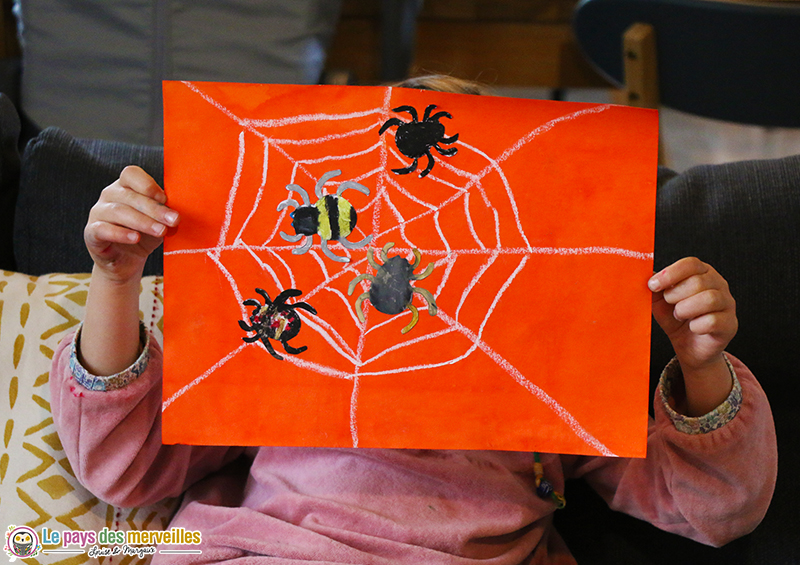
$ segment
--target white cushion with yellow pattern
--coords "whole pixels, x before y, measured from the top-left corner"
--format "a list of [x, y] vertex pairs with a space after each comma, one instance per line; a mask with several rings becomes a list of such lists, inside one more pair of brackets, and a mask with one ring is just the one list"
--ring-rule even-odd
[[[48, 381], [51, 360], [58, 342], [83, 319], [90, 274], [53, 274], [37, 277], [2, 271], [0, 278], [0, 394], [3, 443], [0, 452], [0, 528], [4, 533], [9, 525], [25, 525], [34, 529], [99, 531], [106, 527], [112, 530], [149, 529], [165, 529], [175, 506], [175, 501], [168, 501], [154, 506], [129, 509], [118, 508], [100, 501], [80, 485], [73, 474], [56, 431], [50, 410]], [[140, 317], [160, 343], [162, 339], [162, 322], [161, 277], [145, 277], [142, 282], [140, 294]], [[90, 561], [86, 554], [41, 553], [37, 558], [25, 559], [26, 563], [61, 563], [68, 565]], [[121, 555], [113, 558], [114, 565], [150, 561]], [[3, 534], [0, 543], [6, 542]]]

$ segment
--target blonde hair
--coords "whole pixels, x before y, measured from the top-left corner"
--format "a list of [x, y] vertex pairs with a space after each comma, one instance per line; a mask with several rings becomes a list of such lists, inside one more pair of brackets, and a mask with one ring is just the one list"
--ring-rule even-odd
[[420, 89], [459, 94], [486, 95], [491, 95], [489, 88], [480, 83], [468, 80], [457, 78], [449, 75], [437, 74], [428, 74], [409, 78], [390, 86], [394, 87]]

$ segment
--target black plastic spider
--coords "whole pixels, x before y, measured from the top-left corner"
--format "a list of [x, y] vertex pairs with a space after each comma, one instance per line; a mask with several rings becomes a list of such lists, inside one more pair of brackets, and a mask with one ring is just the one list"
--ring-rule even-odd
[[284, 303], [288, 298], [300, 296], [302, 292], [296, 289], [287, 289], [280, 293], [273, 302], [266, 291], [260, 288], [254, 290], [264, 298], [265, 304], [263, 305], [256, 299], [247, 299], [242, 303], [246, 306], [256, 306], [249, 318], [251, 325], [246, 324], [243, 320], [237, 321], [243, 330], [256, 332], [255, 336], [246, 336], [241, 339], [249, 344], [260, 339], [271, 355], [280, 361], [284, 358], [275, 351], [269, 340], [274, 339], [281, 342], [285, 351], [290, 354], [296, 355], [305, 351], [307, 346], [296, 348], [286, 343], [298, 334], [301, 326], [301, 320], [295, 309], [299, 308], [316, 315], [316, 310], [304, 301], [291, 304]]
[[413, 271], [419, 266], [421, 259], [418, 249], [412, 249], [415, 259], [413, 264], [399, 254], [388, 258], [387, 253], [394, 243], [388, 241], [380, 252], [384, 265], [379, 265], [374, 259], [372, 249], [368, 250], [367, 257], [371, 266], [377, 271], [376, 275], [364, 274], [359, 275], [350, 282], [347, 294], [352, 295], [357, 284], [363, 280], [368, 280], [372, 282], [369, 290], [361, 294], [357, 299], [355, 305], [355, 312], [361, 322], [365, 323], [365, 318], [362, 308], [362, 301], [368, 297], [372, 305], [379, 311], [388, 315], [396, 315], [408, 308], [412, 313], [412, 321], [400, 331], [405, 334], [414, 327], [418, 320], [418, 310], [412, 303], [413, 292], [422, 295], [427, 303], [428, 311], [431, 316], [435, 316], [438, 311], [433, 295], [425, 289], [411, 286], [410, 281], [423, 279], [429, 276], [435, 267], [435, 263], [429, 263], [423, 272], [415, 275]]
[[290, 198], [282, 201], [276, 209], [280, 211], [289, 206], [293, 206], [296, 210], [290, 214], [295, 235], [289, 235], [284, 232], [279, 233], [285, 241], [295, 243], [305, 238], [304, 243], [291, 252], [296, 255], [303, 254], [309, 250], [313, 242], [313, 235], [318, 234], [321, 239], [321, 249], [330, 259], [340, 262], [350, 262], [348, 257], [335, 255], [328, 247], [327, 241], [337, 241], [348, 249], [358, 249], [367, 245], [372, 239], [371, 235], [356, 243], [350, 242], [345, 238], [354, 230], [357, 220], [357, 213], [352, 204], [340, 196], [345, 190], [352, 188], [368, 196], [370, 192], [368, 188], [354, 181], [341, 182], [335, 196], [323, 194], [323, 187], [328, 180], [341, 174], [341, 170], [333, 170], [323, 174], [315, 186], [315, 193], [318, 199], [313, 206], [305, 189], [296, 184], [288, 184], [286, 190], [299, 192], [303, 201], [303, 205]]
[[405, 168], [391, 169], [398, 174], [407, 174], [416, 170], [418, 165], [418, 159], [426, 155], [429, 163], [419, 176], [423, 178], [431, 171], [434, 165], [434, 159], [430, 150], [434, 147], [442, 156], [451, 156], [457, 154], [458, 148], [442, 148], [439, 144], [451, 144], [458, 140], [458, 133], [450, 137], [445, 137], [445, 126], [438, 121], [443, 117], [452, 118], [452, 115], [445, 111], [439, 112], [431, 116], [430, 112], [438, 106], [431, 104], [426, 107], [422, 121], [419, 121], [416, 109], [411, 106], [401, 106], [393, 109], [392, 112], [408, 112], [411, 116], [413, 121], [405, 122], [395, 117], [386, 121], [379, 130], [379, 135], [383, 134], [389, 127], [398, 126], [395, 136], [395, 142], [398, 149], [404, 156], [413, 159], [412, 164]]

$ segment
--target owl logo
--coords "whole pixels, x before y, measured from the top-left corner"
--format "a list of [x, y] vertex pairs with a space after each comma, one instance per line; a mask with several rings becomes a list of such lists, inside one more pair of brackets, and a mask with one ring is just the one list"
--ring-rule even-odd
[[32, 528], [25, 526], [15, 526], [11, 525], [6, 533], [6, 543], [5, 550], [12, 562], [18, 558], [22, 559], [32, 557], [34, 557], [39, 554], [42, 548], [37, 534]]

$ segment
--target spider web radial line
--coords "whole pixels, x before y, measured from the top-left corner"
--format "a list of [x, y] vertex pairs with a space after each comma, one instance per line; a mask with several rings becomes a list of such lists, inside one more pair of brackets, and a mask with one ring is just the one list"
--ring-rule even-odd
[[243, 120], [248, 126], [259, 128], [273, 128], [286, 126], [306, 122], [332, 121], [347, 120], [359, 118], [377, 114], [382, 114], [383, 108], [379, 106], [368, 110], [343, 114], [329, 114], [323, 113], [305, 114], [301, 114], [284, 118], [270, 119], [266, 120], [250, 119]]
[[460, 312], [468, 297], [471, 292], [483, 276], [494, 263], [500, 254], [495, 249], [495, 251], [480, 268], [470, 281], [463, 291], [455, 313], [455, 319], [460, 322]]
[[520, 371], [483, 341], [471, 330], [456, 322], [457, 329], [480, 348], [494, 362], [515, 380], [519, 384], [547, 406], [563, 421], [564, 421], [575, 434], [588, 445], [597, 450], [603, 456], [616, 456], [613, 452], [584, 428], [576, 418], [544, 390], [527, 379]]
[[187, 392], [196, 386], [237, 355], [250, 344], [243, 343], [237, 348], [230, 352], [202, 374], [180, 389], [162, 403], [162, 413], [177, 400]]
[[[358, 431], [358, 399], [360, 387], [360, 366], [356, 366], [354, 370], [350, 410], [350, 428], [353, 447], [358, 447], [359, 440]], [[383, 200], [386, 195], [385, 173], [377, 176], [377, 182], [372, 219], [372, 242], [377, 239], [380, 223], [380, 214]], [[360, 363], [362, 359], [366, 340], [366, 331], [369, 321], [369, 308], [364, 312], [365, 320], [364, 325], [358, 325], [359, 331], [357, 350], [357, 357]], [[393, 88], [390, 87], [386, 89], [381, 110], [382, 122], [388, 117]], [[385, 170], [387, 163], [387, 150], [385, 141], [381, 136], [381, 146], [379, 156], [380, 162], [379, 169]], [[367, 254], [371, 252], [369, 248], [365, 250]]]
[[516, 152], [543, 133], [548, 131], [558, 124], [566, 121], [570, 121], [578, 118], [599, 113], [607, 110], [613, 106], [609, 105], [602, 105], [581, 110], [555, 118], [535, 128], [520, 138], [510, 147], [502, 152], [500, 156], [491, 161], [486, 167], [477, 174], [475, 179], [469, 181], [465, 189], [469, 189], [476, 182], [482, 179]]
[[342, 160], [362, 156], [378, 150], [381, 146], [381, 142], [378, 142], [366, 149], [348, 154], [340, 155], [327, 155], [323, 157], [315, 159], [307, 159], [297, 160], [298, 163], [304, 164], [316, 164], [333, 160]]
[[[225, 209], [225, 216], [219, 237], [217, 247], [221, 248], [225, 243], [232, 218], [233, 206], [239, 186], [244, 165], [245, 147], [245, 131], [241, 131], [239, 137], [239, 149], [236, 170]], [[219, 257], [219, 251], [216, 256]]]
[[269, 137], [270, 142], [279, 145], [295, 145], [299, 146], [323, 144], [329, 142], [354, 137], [368, 132], [379, 126], [381, 122], [377, 121], [364, 128], [353, 130], [338, 134], [330, 134], [316, 138], [304, 139], [300, 140], [296, 139], [282, 139]]
[[[653, 260], [653, 253], [607, 246], [589, 246], [576, 248], [564, 247], [535, 247], [529, 248], [517, 247], [477, 249], [465, 248], [451, 250], [451, 254], [466, 255], [490, 255], [497, 252], [503, 255], [559, 255], [566, 256], [591, 254], [604, 255], [616, 255], [628, 258], [642, 260]], [[180, 255], [213, 253], [217, 250], [225, 251], [242, 249], [237, 245], [228, 245], [219, 247], [174, 250], [164, 253], [169, 256]], [[271, 248], [277, 251], [291, 251], [294, 246], [268, 246], [264, 245], [256, 246], [250, 245], [252, 249], [260, 251]], [[418, 248], [422, 254], [444, 257], [447, 255], [445, 251], [440, 249]], [[320, 245], [312, 246], [312, 249], [319, 249]], [[380, 234], [385, 235], [394, 228]]]

